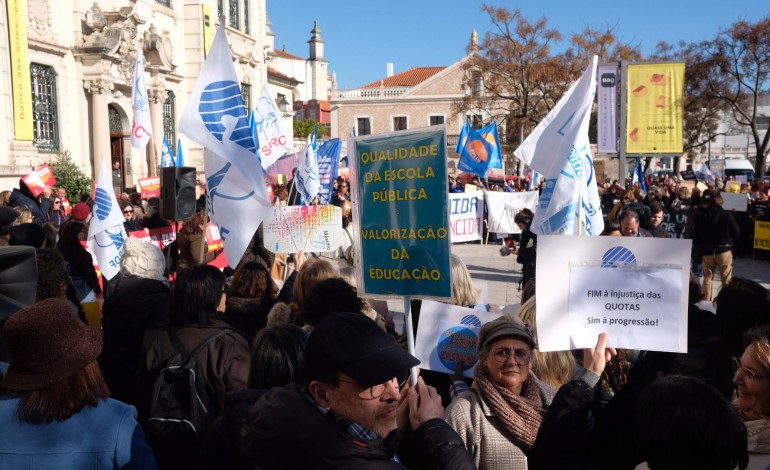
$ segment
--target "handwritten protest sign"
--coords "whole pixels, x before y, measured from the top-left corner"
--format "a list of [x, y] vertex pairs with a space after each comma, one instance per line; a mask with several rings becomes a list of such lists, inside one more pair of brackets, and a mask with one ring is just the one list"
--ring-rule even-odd
[[484, 203], [482, 193], [449, 193], [451, 242], [455, 243], [482, 240], [483, 213]]
[[160, 197], [160, 176], [152, 176], [145, 178], [141, 178], [137, 180], [140, 190], [140, 194], [142, 199], [147, 199], [151, 197]]
[[482, 325], [501, 315], [427, 300], [423, 300], [420, 312], [420, 320], [416, 334], [415, 349], [415, 356], [421, 361], [420, 368], [446, 373], [455, 373], [458, 361], [464, 362], [463, 373], [466, 377], [472, 377], [477, 363], [476, 348], [479, 332]]
[[540, 236], [538, 240], [537, 278], [549, 280], [537, 286], [537, 318], [539, 347], [541, 351], [554, 351], [590, 347], [594, 345], [599, 332], [609, 332], [611, 347], [677, 352], [687, 352], [687, 302], [691, 240], [625, 237], [586, 237]]
[[523, 209], [527, 208], [535, 212], [538, 202], [538, 191], [516, 192], [510, 193], [489, 191], [486, 193], [488, 208], [488, 226], [490, 232], [510, 234], [515, 233], [521, 233], [521, 231], [514, 222], [515, 215]]
[[272, 207], [263, 223], [264, 239], [265, 247], [276, 253], [295, 253], [301, 250], [308, 252], [324, 252], [336, 250], [342, 243], [342, 215], [341, 208], [331, 205], [316, 205], [312, 206], [292, 206]]
[[446, 135], [444, 126], [434, 126], [427, 128], [354, 138], [353, 200], [360, 225], [360, 250], [355, 251], [361, 268], [363, 293], [381, 296], [418, 296], [440, 298], [451, 298], [450, 241], [446, 157]]
[[50, 188], [54, 186], [56, 182], [55, 176], [49, 165], [45, 164], [26, 176], [22, 177], [22, 179], [25, 184], [30, 190], [35, 197], [40, 195], [46, 187]]

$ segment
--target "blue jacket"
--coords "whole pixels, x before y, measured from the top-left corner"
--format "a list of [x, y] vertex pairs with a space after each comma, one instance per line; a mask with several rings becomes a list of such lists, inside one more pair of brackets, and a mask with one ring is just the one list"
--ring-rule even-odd
[[7, 470], [40, 468], [103, 469], [157, 469], [155, 458], [145, 440], [143, 431], [136, 420], [136, 411], [134, 407], [112, 399], [103, 400], [95, 408], [87, 407], [63, 422], [55, 422], [44, 424], [21, 423], [16, 415], [21, 396], [13, 393], [0, 394], [0, 468]]

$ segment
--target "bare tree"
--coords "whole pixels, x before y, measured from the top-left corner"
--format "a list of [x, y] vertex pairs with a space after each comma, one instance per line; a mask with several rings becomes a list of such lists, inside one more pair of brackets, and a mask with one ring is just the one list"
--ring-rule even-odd
[[740, 21], [733, 24], [730, 28], [721, 30], [713, 40], [704, 41], [697, 46], [698, 66], [703, 68], [705, 84], [713, 95], [725, 102], [736, 124], [747, 128], [753, 137], [755, 146], [755, 172], [760, 179], [765, 177], [766, 159], [770, 145], [770, 117], [759, 114], [760, 97], [769, 92], [770, 82], [770, 15], [756, 22]]

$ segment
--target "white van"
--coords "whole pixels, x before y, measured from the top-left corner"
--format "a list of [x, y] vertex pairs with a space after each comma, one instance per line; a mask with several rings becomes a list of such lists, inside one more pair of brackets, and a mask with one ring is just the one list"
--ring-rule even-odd
[[724, 159], [724, 178], [735, 177], [742, 175], [746, 175], [747, 182], [751, 182], [755, 177], [755, 173], [753, 165], [747, 159]]

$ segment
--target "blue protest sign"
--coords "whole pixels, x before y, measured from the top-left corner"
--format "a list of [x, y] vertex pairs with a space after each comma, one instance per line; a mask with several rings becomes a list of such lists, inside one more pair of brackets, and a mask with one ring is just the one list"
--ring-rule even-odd
[[435, 126], [425, 129], [394, 132], [389, 134], [355, 138], [355, 170], [354, 180], [356, 185], [358, 218], [360, 222], [361, 260], [364, 294], [451, 298], [450, 247], [446, 158], [446, 137], [445, 126]]

